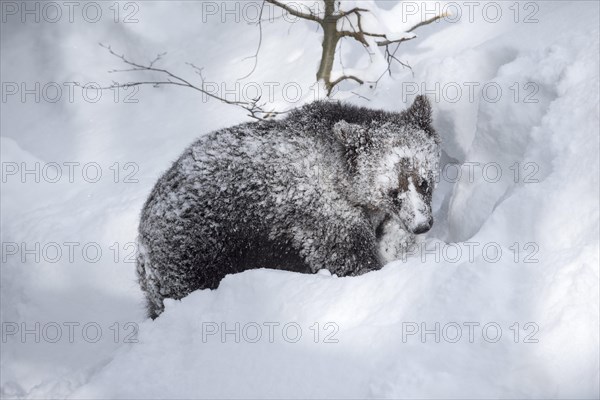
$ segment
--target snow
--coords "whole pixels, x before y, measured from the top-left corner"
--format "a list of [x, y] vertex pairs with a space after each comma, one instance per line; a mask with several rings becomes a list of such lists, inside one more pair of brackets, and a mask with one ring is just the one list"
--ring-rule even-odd
[[[94, 103], [84, 101], [79, 91], [69, 103], [64, 82], [111, 82], [106, 70], [122, 66], [96, 43], [103, 42], [136, 59], [151, 60], [158, 52], [169, 51], [160, 64], [193, 79], [194, 73], [184, 62], [203, 66], [206, 78], [230, 88], [251, 70], [258, 37], [257, 27], [223, 14], [202, 15], [202, 3], [139, 2], [138, 23], [115, 24], [109, 3], [102, 7], [105, 17], [95, 25], [82, 20], [24, 24], [10, 16], [1, 25], [2, 82], [59, 83], [65, 90], [57, 103], [13, 96], [1, 104], [2, 220], [1, 318], [2, 322], [1, 391], [3, 398], [513, 398], [599, 398], [599, 98], [599, 11], [597, 2], [535, 2], [537, 23], [523, 23], [532, 10], [520, 2], [519, 20], [515, 23], [512, 2], [502, 3], [502, 20], [490, 24], [476, 7], [471, 23], [463, 4], [460, 22], [441, 21], [414, 31], [419, 37], [402, 45], [399, 55], [414, 71], [398, 68], [392, 78], [384, 77], [374, 90], [350, 82], [336, 95], [361, 105], [392, 110], [404, 109], [417, 90], [427, 89], [434, 108], [434, 124], [443, 139], [442, 178], [434, 194], [434, 227], [407, 257], [360, 277], [340, 278], [323, 271], [312, 276], [272, 270], [254, 270], [226, 277], [216, 291], [197, 291], [180, 301], [168, 301], [165, 312], [155, 321], [145, 319], [142, 296], [130, 260], [140, 209], [155, 180], [194, 138], [215, 129], [248, 120], [243, 110], [202, 98], [192, 91], [173, 87], [141, 88], [136, 103], [115, 102], [110, 92]], [[273, 107], [292, 106], [323, 95], [313, 88], [320, 48], [319, 33], [311, 23], [276, 19], [263, 25], [263, 39], [256, 72], [239, 85], [259, 85], [267, 98], [269, 82], [276, 82]], [[369, 56], [359, 44], [343, 43], [344, 65], [357, 74], [368, 66]], [[393, 19], [401, 5], [367, 2], [362, 6], [377, 7], [376, 19], [396, 33]], [[8, 167], [39, 166], [40, 183], [31, 175], [6, 175]], [[286, 84], [303, 88], [302, 96], [290, 104], [281, 90]], [[52, 177], [49, 162], [61, 165], [61, 179], [54, 184], [43, 178], [42, 170]], [[48, 252], [38, 260], [22, 250], [35, 248], [36, 241]], [[443, 167], [462, 164], [462, 179], [450, 179], [457, 170]], [[99, 165], [103, 175], [96, 183], [90, 182], [95, 166]], [[33, 332], [21, 337], [24, 328], [34, 331], [39, 321], [39, 344]], [[50, 262], [56, 248], [55, 242], [63, 253], [56, 262]], [[96, 325], [103, 330], [98, 342], [92, 343]], [[63, 335], [53, 344], [54, 328], [60, 327]], [[67, 163], [77, 162], [70, 182]], [[470, 83], [476, 83], [473, 100], [468, 98]], [[76, 242], [71, 262], [67, 243]], [[103, 251], [98, 261], [93, 257], [96, 246]], [[493, 89], [499, 87], [503, 94], [495, 101]], [[453, 91], [462, 88], [462, 96], [455, 101]], [[69, 322], [73, 324], [73, 343], [69, 339]], [[120, 2], [121, 18], [129, 11]], [[497, 326], [503, 333], [494, 343]], [[454, 341], [458, 325], [462, 337]]]

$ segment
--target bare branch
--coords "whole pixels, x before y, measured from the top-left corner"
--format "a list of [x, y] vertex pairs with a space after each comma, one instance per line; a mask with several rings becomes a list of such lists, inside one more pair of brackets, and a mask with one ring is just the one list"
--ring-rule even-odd
[[443, 13], [439, 15], [438, 15], [427, 20], [421, 22], [415, 25], [407, 31], [405, 31], [409, 33], [422, 26], [428, 25], [442, 18], [444, 18], [450, 14], [446, 13]]
[[[359, 8], [355, 8], [343, 14], [340, 18], [347, 19], [353, 31], [343, 31], [339, 32], [341, 37], [351, 37], [358, 41], [366, 47], [369, 47], [369, 44], [366, 39], [365, 36], [375, 37], [387, 39], [386, 35], [377, 33], [366, 32], [363, 28], [362, 23], [362, 16], [361, 12], [368, 12], [368, 10], [363, 9]], [[350, 18], [347, 17], [351, 14], [355, 14], [356, 16], [357, 27], [355, 28]]]
[[257, 67], [258, 61], [258, 55], [261, 48], [263, 36], [262, 25], [262, 17], [265, 4], [266, 0], [263, 0], [260, 11], [257, 24], [259, 28], [259, 39], [255, 54], [251, 56], [244, 58], [243, 60], [254, 58], [254, 64], [251, 70], [244, 76], [238, 79], [238, 81], [245, 79], [252, 75], [255, 71]]
[[411, 66], [407, 63], [400, 61], [395, 55], [400, 47], [400, 43], [397, 43], [396, 47], [393, 52], [389, 52], [389, 45], [385, 46], [386, 47], [385, 54], [388, 66], [386, 70], [382, 73], [376, 81], [372, 82], [376, 88], [380, 80], [387, 74], [392, 77], [392, 65], [393, 61], [397, 62], [405, 68], [408, 68], [411, 72], [414, 79], [414, 72]]
[[398, 44], [416, 38], [416, 35], [415, 37], [407, 38], [403, 38], [396, 40], [387, 40], [377, 42], [377, 45], [380, 46], [387, 46], [391, 44], [398, 43]]
[[292, 15], [302, 19], [311, 20], [321, 24], [323, 23], [323, 19], [319, 18], [319, 17], [312, 13], [308, 14], [303, 13], [277, 0], [264, 0], [269, 3], [279, 7], [283, 9]]
[[367, 9], [359, 8], [360, 7], [356, 7], [352, 9], [347, 11], [343, 11], [338, 14], [337, 14], [333, 16], [337, 19], [340, 19], [346, 17], [351, 14], [355, 14], [359, 15], [361, 11], [362, 12], [371, 12]]
[[[341, 37], [345, 37], [348, 36], [352, 37], [354, 33], [356, 30], [354, 26], [353, 25], [351, 20], [347, 18], [345, 18], [342, 22], [341, 26], [340, 35]], [[369, 57], [372, 62], [373, 54], [370, 50], [370, 47], [366, 41], [362, 42], [356, 38], [354, 38], [363, 44], [363, 48], [369, 56]], [[346, 31], [344, 30], [346, 21], [347, 20], [349, 24], [353, 31], [353, 32]], [[340, 41], [340, 48], [341, 50], [341, 45], [342, 41]], [[340, 55], [341, 57], [341, 53], [340, 51]]]
[[[135, 86], [149, 86], [158, 87], [166, 85], [171, 85], [185, 87], [198, 91], [209, 97], [230, 105], [234, 105], [243, 108], [248, 112], [248, 116], [259, 120], [273, 117], [280, 114], [284, 114], [288, 111], [278, 111], [272, 110], [268, 111], [264, 109], [265, 103], [259, 103], [260, 98], [243, 101], [231, 100], [217, 95], [206, 90], [204, 77], [202, 73], [203, 69], [191, 63], [185, 63], [193, 68], [200, 77], [201, 86], [198, 86], [179, 76], [174, 74], [167, 70], [154, 67], [154, 64], [161, 59], [162, 54], [160, 54], [152, 61], [148, 65], [144, 65], [126, 58], [123, 54], [118, 54], [109, 46], [104, 45], [100, 43], [103, 48], [107, 49], [110, 54], [118, 58], [133, 68], [108, 71], [112, 72], [150, 71], [160, 73], [167, 77], [167, 80], [145, 81], [139, 81], [123, 83], [119, 83], [114, 81], [111, 85], [98, 88], [102, 90], [120, 88], [127, 88]], [[81, 86], [79, 83], [75, 82], [76, 86]]]
[[[410, 69], [412, 72], [412, 67], [407, 63], [402, 62], [402, 61], [395, 56], [395, 55], [398, 50], [400, 43], [398, 43], [395, 50], [392, 52], [389, 51], [389, 46], [386, 46], [386, 53], [385, 53], [389, 67], [388, 68], [389, 74], [391, 77], [391, 67], [392, 61], [394, 61], [398, 63], [404, 67]], [[414, 76], [414, 71], [413, 74]]]
[[352, 91], [350, 92], [359, 98], [363, 99], [370, 102], [372, 100], [370, 99], [369, 98], [362, 95], [354, 91]]
[[334, 87], [341, 82], [345, 80], [353, 80], [358, 83], [362, 85], [365, 82], [363, 80], [355, 76], [351, 75], [343, 75], [331, 83], [331, 87], [333, 88]]
[[[410, 28], [406, 33], [410, 33], [418, 28], [422, 26], [428, 25], [438, 20], [447, 16], [447, 13], [443, 13], [424, 21], [422, 21]], [[378, 46], [386, 46], [393, 43], [399, 43], [410, 40], [416, 38], [416, 36], [411, 38], [403, 38], [396, 40], [386, 40], [378, 42], [377, 43]]]

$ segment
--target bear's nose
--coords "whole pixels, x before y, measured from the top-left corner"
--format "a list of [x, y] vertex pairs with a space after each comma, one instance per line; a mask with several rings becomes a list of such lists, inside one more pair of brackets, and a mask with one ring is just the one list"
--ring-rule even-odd
[[429, 218], [428, 222], [420, 225], [416, 227], [413, 231], [414, 234], [422, 234], [428, 232], [431, 228], [433, 224], [433, 218]]

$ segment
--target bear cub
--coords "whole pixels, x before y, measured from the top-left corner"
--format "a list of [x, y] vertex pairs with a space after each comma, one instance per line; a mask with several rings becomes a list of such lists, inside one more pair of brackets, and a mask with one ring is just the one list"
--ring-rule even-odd
[[431, 125], [431, 107], [426, 97], [418, 95], [410, 108], [402, 112], [386, 112], [326, 101], [318, 101], [294, 110], [284, 119], [246, 123], [207, 134], [192, 144], [157, 182], [143, 208], [139, 225], [137, 271], [140, 284], [146, 296], [149, 317], [155, 318], [164, 310], [163, 298], [179, 299], [198, 289], [216, 288], [225, 275], [255, 268], [273, 268], [312, 274], [323, 268], [339, 276], [358, 275], [380, 268], [387, 262], [398, 258], [415, 239], [415, 235], [427, 232], [433, 224], [431, 202], [440, 154], [440, 139]]

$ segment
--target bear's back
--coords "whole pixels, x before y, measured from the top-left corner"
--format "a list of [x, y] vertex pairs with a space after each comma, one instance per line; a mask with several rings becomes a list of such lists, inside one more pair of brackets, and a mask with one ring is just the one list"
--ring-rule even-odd
[[174, 227], [183, 234], [191, 228], [209, 230], [211, 224], [230, 224], [228, 228], [239, 223], [264, 225], [270, 223], [271, 217], [276, 218], [272, 210], [279, 209], [282, 214], [293, 209], [305, 209], [310, 203], [311, 198], [317, 195], [339, 197], [334, 182], [343, 178], [343, 152], [327, 132], [306, 129], [302, 124], [292, 123], [288, 120], [247, 123], [216, 131], [202, 137], [187, 148], [155, 185], [143, 209], [140, 227], [142, 236], [161, 231], [175, 236]]

